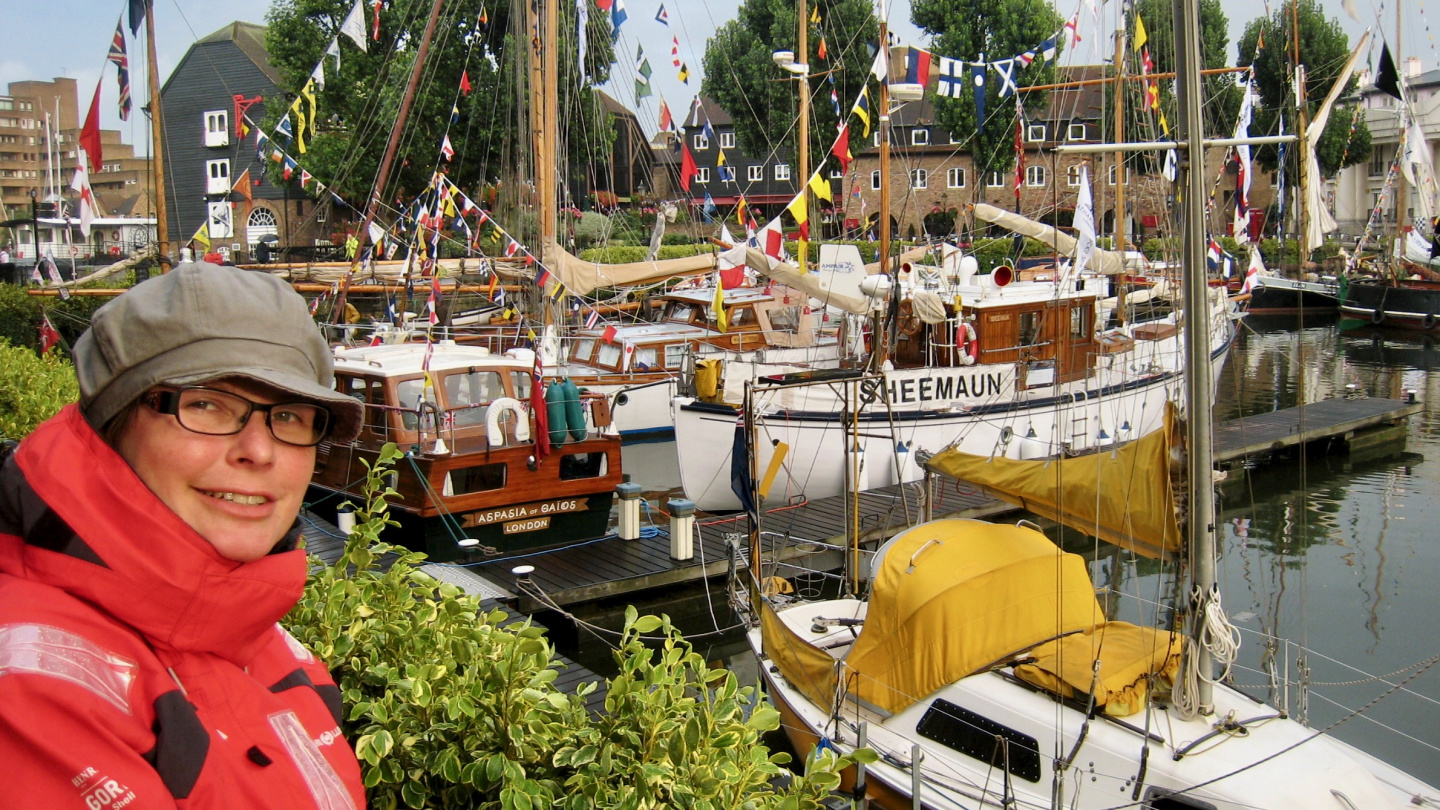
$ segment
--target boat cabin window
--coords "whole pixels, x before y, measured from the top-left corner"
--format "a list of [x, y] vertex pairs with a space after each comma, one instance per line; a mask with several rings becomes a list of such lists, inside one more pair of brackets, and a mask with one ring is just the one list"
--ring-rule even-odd
[[[401, 424], [404, 429], [432, 431], [436, 430], [435, 419], [435, 401], [433, 389], [425, 390], [423, 376], [399, 381], [396, 385], [396, 405], [401, 408]], [[423, 410], [423, 420], [420, 406], [423, 402], [431, 406]]]
[[528, 402], [531, 397], [531, 390], [533, 377], [530, 373], [518, 372], [511, 372], [511, 384], [514, 392], [513, 397], [523, 402]]
[[1169, 791], [1161, 788], [1151, 787], [1147, 791], [1142, 807], [1146, 810], [1215, 810], [1215, 805], [1189, 796], [1181, 795], [1176, 795]]
[[786, 306], [771, 308], [767, 313], [771, 329], [778, 331], [798, 332], [802, 313], [802, 308], [798, 305]]
[[[346, 394], [367, 405], [373, 404], [384, 405], [384, 380], [336, 374], [335, 382], [336, 390]], [[372, 432], [383, 434], [388, 432], [386, 413], [383, 409], [367, 407], [364, 411], [364, 427]]]
[[589, 362], [595, 346], [596, 340], [592, 338], [578, 339], [572, 348], [571, 359], [576, 362], [585, 363]]
[[1089, 338], [1092, 329], [1090, 323], [1090, 308], [1086, 306], [1075, 306], [1070, 310], [1071, 320], [1070, 334], [1072, 338], [1081, 339]]
[[502, 489], [506, 483], [506, 465], [502, 463], [492, 463], [450, 470], [447, 474], [450, 479], [450, 489], [455, 496], [471, 493]]
[[498, 371], [469, 371], [452, 373], [442, 377], [442, 384], [445, 390], [445, 404], [453, 416], [455, 427], [460, 428], [481, 425], [485, 422], [485, 408], [479, 406], [484, 405], [505, 394], [503, 381]]
[[687, 324], [691, 322], [694, 312], [694, 307], [690, 304], [677, 302], [671, 304], [669, 311], [666, 316], [665, 320], [673, 322], [683, 323]]
[[619, 361], [621, 354], [621, 348], [619, 344], [602, 344], [599, 349], [595, 365], [613, 370], [619, 370]]
[[658, 367], [658, 348], [654, 346], [636, 348], [631, 363], [631, 370], [640, 371], [647, 371]]
[[683, 344], [668, 344], [664, 346], [664, 360], [666, 368], [676, 369], [682, 367], [686, 353], [687, 345]]
[[1019, 334], [1019, 346], [1025, 346], [1034, 345], [1039, 331], [1040, 317], [1040, 312], [1025, 312], [1018, 315]]
[[995, 767], [1006, 767], [1011, 774], [1031, 782], [1039, 782], [1041, 775], [1041, 758], [1037, 740], [1033, 737], [1003, 725], [948, 701], [936, 698], [916, 726], [916, 732], [921, 736]]
[[575, 480], [602, 477], [608, 473], [608, 465], [606, 453], [602, 452], [584, 453], [565, 454], [561, 456], [559, 472], [560, 480]]
[[734, 328], [738, 326], [754, 326], [757, 322], [756, 315], [753, 306], [735, 306], [728, 308], [727, 314], [729, 327]]

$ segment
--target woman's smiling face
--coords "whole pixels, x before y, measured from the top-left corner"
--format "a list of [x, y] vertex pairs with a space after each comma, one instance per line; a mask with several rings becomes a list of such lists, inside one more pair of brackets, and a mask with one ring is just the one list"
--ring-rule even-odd
[[[251, 562], [268, 554], [294, 524], [314, 469], [316, 448], [295, 446], [278, 441], [267, 427], [265, 413], [254, 412], [241, 432], [223, 437], [196, 433], [182, 427], [176, 417], [143, 405], [131, 409], [115, 443], [117, 452], [160, 500], [214, 547], [222, 557], [238, 562]], [[263, 404], [276, 400], [258, 386], [239, 382], [206, 382], [206, 387], [228, 391]]]

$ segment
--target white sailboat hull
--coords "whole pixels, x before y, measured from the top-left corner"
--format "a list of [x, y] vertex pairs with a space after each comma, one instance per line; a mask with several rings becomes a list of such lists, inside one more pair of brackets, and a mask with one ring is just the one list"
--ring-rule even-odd
[[[1181, 331], [1163, 339], [1137, 341], [1131, 350], [1101, 357], [1093, 374], [1086, 379], [1017, 391], [1016, 364], [979, 364], [967, 367], [903, 369], [885, 374], [890, 412], [878, 400], [860, 411], [858, 445], [847, 450], [842, 396], [821, 385], [786, 390], [771, 401], [756, 401], [758, 471], [763, 475], [782, 444], [787, 452], [768, 496], [773, 501], [802, 495], [812, 499], [839, 495], [854, 475], [859, 491], [919, 480], [924, 472], [913, 460], [916, 449], [934, 453], [953, 443], [967, 453], [1025, 459], [1088, 450], [1145, 435], [1163, 425], [1165, 402], [1183, 399]], [[732, 488], [732, 448], [738, 416], [735, 408], [675, 398], [673, 412], [680, 477], [686, 497], [705, 511], [737, 510], [742, 504]], [[1233, 322], [1221, 311], [1212, 318], [1212, 374], [1219, 378], [1233, 335]]]
[[[866, 723], [867, 743], [882, 759], [866, 767], [867, 788], [875, 806], [910, 809], [917, 778], [912, 769], [915, 747], [920, 750], [919, 807], [949, 810], [984, 806], [1028, 808], [1115, 808], [1178, 793], [1164, 806], [1221, 810], [1304, 808], [1335, 810], [1414, 807], [1412, 796], [1435, 800], [1435, 789], [1337, 740], [1279, 716], [1276, 710], [1222, 685], [1215, 688], [1215, 715], [1185, 721], [1167, 707], [1116, 721], [1101, 715], [1087, 722], [1083, 709], [1013, 680], [1008, 669], [977, 674], [945, 686], [893, 716], [847, 700], [838, 723], [827, 707], [816, 706], [781, 676], [764, 651], [758, 627], [748, 637], [760, 660], [767, 693], [780, 710], [799, 756], [805, 757], [818, 737], [846, 753], [856, 748], [859, 722]], [[1040, 754], [1034, 779], [1006, 772], [921, 734], [916, 728], [937, 699], [947, 701], [988, 721], [1033, 739]], [[864, 616], [864, 604], [850, 598], [796, 604], [778, 611], [779, 619], [794, 632], [810, 638], [815, 617]], [[1215, 724], [1231, 716], [1245, 731], [1216, 734]], [[847, 627], [829, 631], [838, 637], [851, 633]], [[1055, 770], [1074, 751], [1070, 767]]]

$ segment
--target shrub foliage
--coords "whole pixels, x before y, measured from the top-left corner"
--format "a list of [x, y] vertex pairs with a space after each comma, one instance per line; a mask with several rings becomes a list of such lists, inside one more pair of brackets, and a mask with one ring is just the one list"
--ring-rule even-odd
[[67, 404], [78, 400], [78, 385], [73, 364], [56, 350], [40, 355], [29, 346], [14, 346], [0, 336], [0, 437], [18, 440], [32, 432], [40, 423], [54, 415]]
[[[387, 467], [403, 455], [390, 444], [368, 476], [366, 500], [340, 561], [333, 567], [316, 565], [303, 598], [284, 622], [293, 634], [330, 664], [348, 709], [344, 728], [360, 759], [371, 804], [378, 808], [410, 807], [523, 809], [530, 808], [817, 808], [851, 760], [825, 755], [782, 791], [770, 785], [789, 756], [769, 753], [760, 742], [761, 733], [778, 727], [778, 713], [757, 703], [753, 688], [739, 687], [732, 673], [710, 669], [664, 617], [639, 616], [630, 608], [616, 656], [621, 673], [610, 681], [603, 716], [591, 716], [583, 703], [593, 684], [566, 695], [553, 685], [560, 668], [543, 630], [526, 622], [506, 624], [504, 611], [485, 611], [477, 599], [418, 570], [424, 556], [379, 542], [380, 531], [390, 524], [385, 499], [396, 494], [386, 483]], [[396, 558], [383, 572], [376, 560], [388, 552]], [[643, 634], [659, 632], [658, 649], [647, 644]]]

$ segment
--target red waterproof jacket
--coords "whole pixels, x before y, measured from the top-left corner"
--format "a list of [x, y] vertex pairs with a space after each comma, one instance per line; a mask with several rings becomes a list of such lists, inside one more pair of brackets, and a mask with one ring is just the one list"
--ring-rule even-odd
[[0, 768], [0, 807], [101, 810], [164, 808], [363, 808], [364, 793], [356, 757], [339, 730], [340, 695], [324, 666], [276, 623], [301, 596], [306, 573], [304, 553], [287, 550], [244, 565], [225, 559], [154, 496], [72, 405], [34, 431], [0, 467]]

